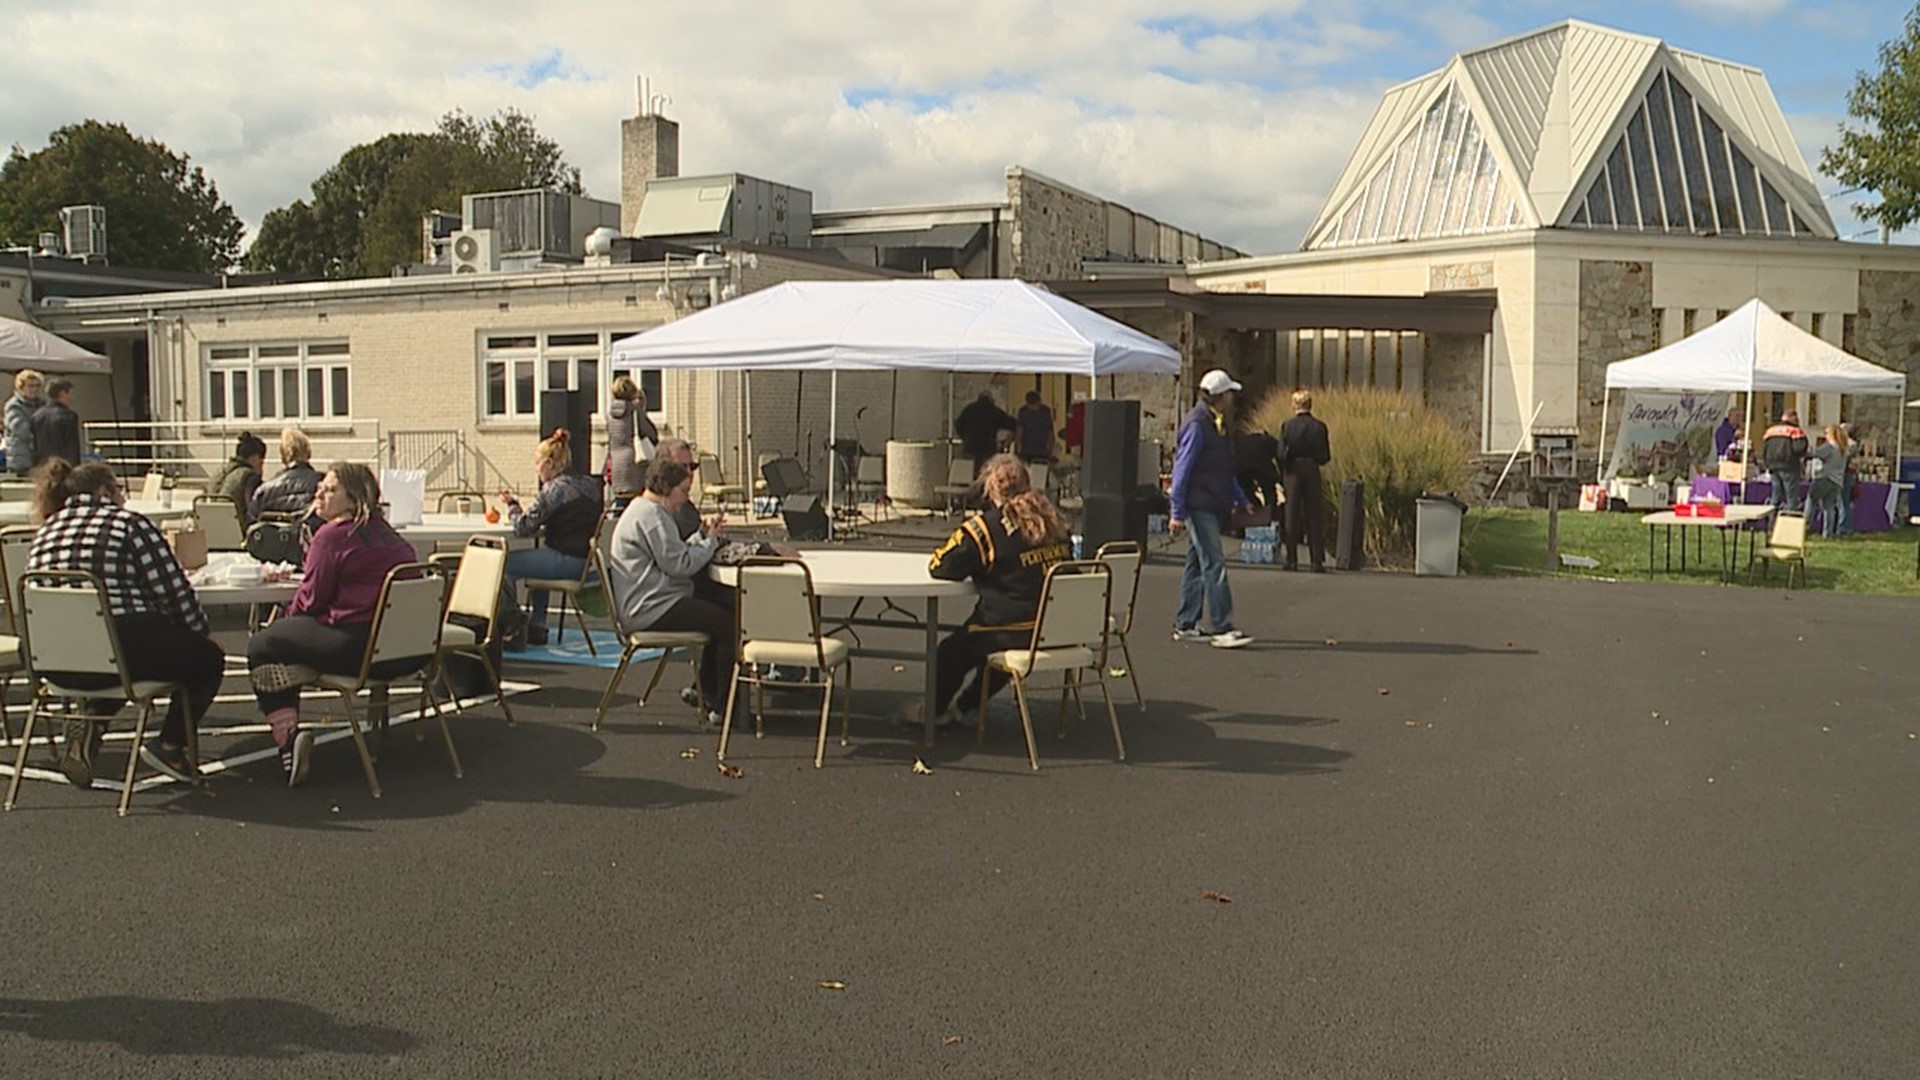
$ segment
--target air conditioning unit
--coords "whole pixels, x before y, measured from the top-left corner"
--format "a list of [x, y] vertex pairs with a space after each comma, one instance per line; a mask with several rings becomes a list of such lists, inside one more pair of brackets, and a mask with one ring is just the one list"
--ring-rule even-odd
[[105, 262], [107, 254], [106, 213], [104, 206], [92, 205], [62, 207], [59, 212], [62, 225], [64, 251], [67, 256], [89, 262], [97, 261]]
[[454, 274], [493, 272], [499, 269], [499, 254], [495, 246], [494, 233], [492, 229], [469, 229], [456, 232], [452, 235], [449, 247]]

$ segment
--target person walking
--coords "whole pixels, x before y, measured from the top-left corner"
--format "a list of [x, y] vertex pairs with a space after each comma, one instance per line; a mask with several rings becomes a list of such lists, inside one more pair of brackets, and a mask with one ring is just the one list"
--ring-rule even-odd
[[1044, 464], [1052, 462], [1055, 435], [1053, 413], [1037, 391], [1028, 391], [1023, 404], [1016, 415], [1016, 453], [1021, 460], [1029, 464]]
[[1312, 573], [1324, 573], [1324, 498], [1320, 468], [1330, 462], [1329, 432], [1325, 423], [1312, 415], [1312, 395], [1307, 389], [1297, 389], [1290, 396], [1295, 415], [1281, 426], [1279, 440], [1281, 466], [1286, 495], [1285, 508], [1285, 570], [1298, 570], [1298, 549], [1303, 533], [1308, 545]]
[[1797, 410], [1788, 407], [1781, 415], [1779, 423], [1768, 428], [1763, 437], [1761, 459], [1773, 479], [1770, 503], [1776, 511], [1798, 505], [1803, 466], [1809, 455], [1807, 434], [1800, 428]]
[[37, 466], [55, 456], [73, 464], [80, 464], [84, 453], [85, 443], [80, 419], [70, 403], [73, 385], [69, 379], [57, 378], [46, 384], [47, 401], [34, 412], [30, 421], [33, 464]]
[[657, 450], [660, 437], [658, 430], [647, 414], [647, 398], [637, 383], [628, 375], [623, 373], [614, 379], [611, 389], [612, 397], [606, 416], [609, 449], [607, 473], [608, 479], [607, 499], [623, 509], [626, 499], [641, 491], [645, 482], [647, 462]]
[[[1249, 506], [1235, 479], [1233, 446], [1227, 432], [1225, 415], [1241, 385], [1223, 370], [1213, 369], [1201, 377], [1199, 401], [1184, 420], [1178, 434], [1170, 490], [1170, 531], [1190, 535], [1173, 635], [1175, 641], [1209, 641], [1214, 648], [1242, 648], [1254, 639], [1233, 626], [1232, 597], [1221, 547], [1221, 527], [1232, 512]], [[1199, 628], [1203, 613], [1211, 616], [1211, 632]]]
[[23, 369], [14, 376], [14, 393], [4, 405], [4, 446], [6, 467], [16, 477], [27, 477], [35, 463], [31, 422], [33, 415], [45, 403], [42, 394], [45, 381], [41, 373], [30, 369]]
[[998, 452], [1000, 433], [1017, 430], [1017, 424], [1013, 417], [998, 406], [990, 390], [983, 390], [974, 402], [965, 407], [954, 421], [954, 433], [961, 440], [963, 452], [972, 459], [976, 479], [988, 460]]

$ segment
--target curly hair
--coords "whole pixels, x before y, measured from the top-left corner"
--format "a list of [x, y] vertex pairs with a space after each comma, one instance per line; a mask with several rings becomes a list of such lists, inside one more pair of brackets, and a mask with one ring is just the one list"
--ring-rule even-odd
[[1067, 539], [1068, 531], [1058, 512], [1044, 494], [1033, 490], [1027, 465], [1012, 454], [1000, 454], [988, 460], [981, 470], [979, 479], [986, 498], [1000, 509], [1009, 531], [1018, 533], [1032, 543]]

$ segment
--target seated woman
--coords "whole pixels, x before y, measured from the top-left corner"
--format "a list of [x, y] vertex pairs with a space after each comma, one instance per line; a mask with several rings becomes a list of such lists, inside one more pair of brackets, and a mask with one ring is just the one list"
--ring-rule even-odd
[[621, 613], [623, 624], [631, 630], [698, 631], [709, 637], [700, 663], [700, 685], [710, 707], [706, 720], [718, 724], [720, 716], [711, 706], [721, 701], [737, 652], [735, 614], [731, 590], [720, 589], [695, 595], [696, 579], [703, 578], [720, 544], [721, 516], [706, 520], [699, 531], [683, 540], [675, 518], [691, 497], [692, 473], [684, 464], [659, 454], [649, 464], [643, 495], [629, 503], [615, 526], [610, 545], [612, 600]]
[[281, 472], [255, 489], [248, 506], [248, 520], [257, 520], [262, 513], [305, 514], [311, 507], [322, 476], [311, 464], [312, 448], [309, 438], [296, 427], [288, 426], [280, 432], [278, 450], [284, 467]]
[[324, 523], [314, 534], [305, 563], [305, 576], [284, 614], [252, 637], [248, 649], [248, 664], [260, 709], [269, 724], [291, 787], [302, 782], [308, 773], [313, 745], [312, 732], [299, 730], [299, 687], [287, 685], [284, 665], [300, 665], [328, 674], [356, 674], [360, 670], [382, 586], [390, 570], [415, 561], [414, 547], [394, 530], [381, 513], [379, 483], [371, 468], [355, 463], [338, 463], [321, 479], [312, 509]]
[[213, 479], [212, 493], [229, 498], [245, 524], [251, 524], [256, 516], [251, 511], [252, 497], [261, 484], [265, 453], [265, 443], [250, 432], [243, 432], [238, 438], [233, 456]]
[[[977, 699], [980, 678], [988, 677], [988, 695], [999, 692], [1011, 678], [1003, 672], [984, 673], [985, 660], [992, 653], [1029, 644], [1047, 570], [1070, 555], [1069, 533], [1054, 507], [1044, 495], [1031, 489], [1027, 466], [1012, 455], [1000, 454], [986, 462], [979, 476], [988, 509], [970, 516], [931, 556], [930, 575], [943, 580], [974, 580], [978, 589], [978, 602], [962, 629], [944, 639], [937, 648], [935, 702], [942, 724], [956, 723]], [[956, 701], [956, 694], [970, 673], [976, 681]]]
[[[26, 571], [85, 570], [97, 576], [105, 587], [125, 666], [133, 679], [178, 681], [186, 687], [186, 697], [172, 700], [157, 740], [138, 747], [147, 764], [178, 780], [193, 782], [199, 774], [186, 749], [188, 724], [197, 727], [213, 701], [224, 672], [225, 652], [209, 635], [209, 623], [186, 576], [163, 535], [149, 519], [124, 508], [126, 496], [111, 468], [98, 462], [75, 466], [56, 456], [38, 468], [34, 517], [44, 522], [30, 545]], [[61, 772], [77, 787], [91, 787], [94, 756], [117, 704], [103, 701], [104, 717], [89, 703], [89, 716], [66, 720]], [[85, 677], [64, 678], [43, 672], [64, 685], [87, 686]], [[113, 679], [94, 676], [91, 685], [113, 685]]]
[[547, 643], [546, 622], [549, 598], [547, 590], [534, 590], [529, 597], [531, 619], [524, 621], [519, 617], [516, 597], [519, 580], [526, 578], [553, 580], [578, 578], [584, 570], [603, 506], [603, 486], [599, 480], [573, 472], [568, 431], [559, 428], [537, 445], [534, 463], [540, 490], [531, 508], [524, 508], [513, 492], [503, 489], [499, 495], [507, 504], [516, 536], [541, 538], [539, 546], [511, 552], [507, 561], [500, 608], [509, 634], [508, 649]]

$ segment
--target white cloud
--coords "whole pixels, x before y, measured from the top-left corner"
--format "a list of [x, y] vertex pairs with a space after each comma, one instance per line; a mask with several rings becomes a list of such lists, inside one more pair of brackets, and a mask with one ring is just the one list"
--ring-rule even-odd
[[[1298, 0], [1060, 0], [937, 0], [909, 5], [875, 1], [650, 5], [604, 2], [549, 9], [502, 0], [402, 3], [303, 0], [272, 5], [14, 0], [7, 21], [16, 43], [0, 76], [0, 140], [37, 150], [54, 127], [88, 118], [116, 121], [194, 157], [251, 227], [269, 210], [308, 195], [308, 184], [350, 147], [396, 130], [425, 130], [452, 107], [483, 115], [508, 106], [527, 111], [581, 169], [591, 194], [618, 197], [620, 120], [635, 113], [637, 73], [672, 100], [663, 112], [681, 123], [682, 172], [739, 170], [812, 189], [820, 208], [997, 198], [1006, 165], [1020, 164], [1251, 252], [1294, 248], [1370, 115], [1378, 83], [1345, 67], [1398, 36]], [[848, 94], [879, 94], [856, 107]]]

